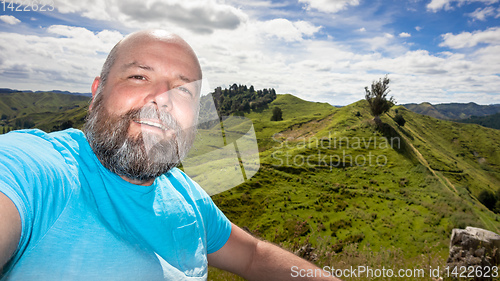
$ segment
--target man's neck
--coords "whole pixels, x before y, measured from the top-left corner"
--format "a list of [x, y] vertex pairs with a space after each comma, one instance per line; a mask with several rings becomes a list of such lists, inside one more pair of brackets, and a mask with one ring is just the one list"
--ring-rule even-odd
[[149, 186], [153, 184], [155, 179], [153, 179], [146, 181], [142, 181], [128, 178], [124, 176], [120, 176], [122, 179], [130, 183], [137, 185], [145, 186]]

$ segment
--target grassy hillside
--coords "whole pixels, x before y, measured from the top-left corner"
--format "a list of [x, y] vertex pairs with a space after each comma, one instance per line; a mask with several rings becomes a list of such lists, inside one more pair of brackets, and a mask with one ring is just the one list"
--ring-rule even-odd
[[466, 119], [455, 120], [455, 121], [464, 123], [468, 123], [477, 124], [482, 126], [496, 129], [500, 129], [500, 112], [495, 114], [480, 117], [476, 116], [472, 116]]
[[[316, 131], [319, 129], [319, 120], [323, 120], [333, 113], [336, 109], [332, 106], [326, 103], [312, 102], [308, 102], [289, 94], [278, 95], [276, 99], [270, 104], [268, 108], [260, 112], [253, 111], [249, 114], [244, 115], [253, 121], [254, 127], [258, 138], [259, 150], [264, 151], [276, 145], [276, 139], [280, 137], [275, 135], [283, 130], [283, 128], [287, 128], [307, 126], [303, 128], [304, 136]], [[272, 116], [272, 111], [274, 107], [279, 107], [283, 113], [283, 121], [270, 121]]]
[[[431, 256], [443, 266], [448, 253], [449, 237], [453, 228], [463, 228], [470, 225], [500, 232], [498, 217], [475, 200], [482, 189], [494, 190], [500, 186], [500, 131], [473, 125], [444, 121], [414, 113], [398, 106], [381, 118], [387, 125], [381, 130], [375, 129], [365, 100], [338, 109], [328, 105], [304, 101], [289, 95], [279, 95], [266, 111], [245, 115], [253, 120], [261, 148], [261, 169], [253, 178], [233, 189], [217, 195], [213, 199], [231, 220], [262, 238], [294, 250], [310, 242], [320, 257], [317, 264], [330, 265], [350, 255], [380, 257], [380, 266], [385, 263], [381, 257], [387, 249], [399, 253], [397, 260], [415, 265], [415, 261], [425, 255]], [[284, 108], [283, 121], [269, 122], [273, 106]], [[400, 128], [393, 120], [396, 108], [408, 122]], [[227, 276], [217, 279], [220, 273], [212, 269], [215, 280], [232, 280]]]
[[10, 130], [15, 129], [36, 127], [48, 131], [52, 131], [57, 129], [62, 125], [70, 125], [73, 127], [80, 127], [83, 123], [89, 103], [90, 98], [86, 96], [70, 95], [68, 94], [45, 92], [30, 93], [22, 92], [0, 93], [0, 126]]

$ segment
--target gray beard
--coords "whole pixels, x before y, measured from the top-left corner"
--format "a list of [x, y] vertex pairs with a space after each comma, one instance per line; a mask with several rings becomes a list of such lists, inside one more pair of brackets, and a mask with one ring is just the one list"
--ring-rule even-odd
[[[146, 182], [164, 174], [174, 167], [178, 165], [188, 152], [194, 141], [196, 131], [195, 126], [183, 131], [180, 126], [168, 112], [159, 111], [156, 107], [150, 106], [139, 109], [131, 110], [120, 116], [111, 114], [102, 106], [102, 95], [99, 95], [94, 102], [93, 109], [89, 112], [84, 128], [85, 135], [92, 149], [104, 167], [117, 175], [142, 182]], [[163, 136], [152, 133], [143, 133], [136, 136], [129, 136], [128, 131], [131, 122], [142, 118], [160, 119], [169, 129], [175, 132], [170, 138], [163, 138]]]

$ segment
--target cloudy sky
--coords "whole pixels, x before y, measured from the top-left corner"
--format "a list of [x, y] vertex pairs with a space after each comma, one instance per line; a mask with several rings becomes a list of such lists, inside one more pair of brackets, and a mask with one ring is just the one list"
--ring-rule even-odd
[[144, 28], [161, 28], [177, 33], [186, 39], [198, 54], [204, 73], [211, 87], [239, 84], [253, 85], [257, 88], [275, 88], [278, 93], [290, 93], [307, 100], [326, 102], [336, 105], [345, 105], [364, 98], [364, 87], [388, 73], [390, 80], [391, 94], [399, 104], [426, 101], [433, 103], [460, 102], [475, 102], [481, 104], [500, 103], [500, 0], [289, 0], [285, 1], [263, 0], [208, 0], [204, 1], [164, 0], [133, 1], [129, 0], [36, 0], [22, 1], [34, 5], [26, 6], [12, 5], [6, 0], [0, 8], [0, 87], [24, 90], [66, 90], [76, 92], [89, 92], [93, 78], [98, 75], [107, 54], [114, 44], [128, 33]]

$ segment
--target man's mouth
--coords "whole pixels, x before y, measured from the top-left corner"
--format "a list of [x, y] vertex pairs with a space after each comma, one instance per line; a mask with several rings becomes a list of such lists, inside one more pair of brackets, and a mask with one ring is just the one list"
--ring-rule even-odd
[[165, 126], [158, 121], [146, 120], [133, 120], [137, 123], [142, 124], [140, 125], [145, 125], [153, 127], [160, 129], [164, 131], [168, 130], [168, 127]]

